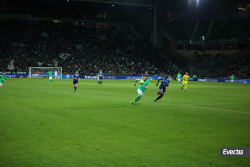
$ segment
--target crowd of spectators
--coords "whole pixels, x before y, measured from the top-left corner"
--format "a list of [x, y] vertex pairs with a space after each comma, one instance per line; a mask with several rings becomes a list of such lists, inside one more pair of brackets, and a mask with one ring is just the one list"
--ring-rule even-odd
[[236, 77], [234, 78], [249, 79], [250, 77], [250, 55], [247, 55], [236, 61], [226, 63], [226, 64], [217, 70], [212, 71], [209, 75], [209, 77], [214, 78], [227, 78], [233, 74]]
[[127, 27], [117, 28], [113, 26], [107, 27], [94, 27], [90, 28], [83, 24], [76, 25], [63, 23], [57, 23], [50, 21], [40, 21], [31, 23], [29, 20], [6, 19], [4, 20], [0, 20], [0, 36], [0, 61], [1, 67], [0, 71], [8, 71], [7, 67], [10, 61], [14, 58], [15, 72], [28, 72], [28, 67], [35, 67], [39, 66], [43, 67], [54, 66], [63, 67], [63, 73], [72, 74], [76, 69], [82, 74], [97, 73], [101, 68], [104, 72], [119, 73], [126, 73], [133, 74], [144, 73], [146, 70], [150, 73], [156, 74], [163, 73], [176, 73], [176, 71], [172, 71], [171, 66], [165, 58], [161, 56], [145, 41], [137, 39]]

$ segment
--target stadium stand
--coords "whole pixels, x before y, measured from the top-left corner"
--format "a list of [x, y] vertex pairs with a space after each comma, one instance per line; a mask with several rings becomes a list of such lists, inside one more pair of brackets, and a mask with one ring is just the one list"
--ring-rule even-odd
[[[7, 19], [0, 21], [0, 26], [3, 27], [0, 31], [1, 39], [0, 38], [2, 71], [6, 71], [7, 66], [11, 59], [15, 60], [16, 71], [27, 71], [29, 66], [38, 66], [40, 65], [44, 67], [51, 66], [58, 62], [58, 66], [63, 67], [63, 71], [69, 74], [73, 73], [75, 70], [79, 70], [81, 74], [88, 74], [92, 72], [98, 72], [101, 68], [106, 72], [111, 71], [117, 73], [129, 73], [131, 74], [142, 73], [146, 70], [153, 74], [166, 73], [176, 73], [166, 59], [160, 56], [147, 42], [135, 38], [129, 28], [123, 28], [118, 29], [113, 26], [106, 28], [87, 28], [83, 25], [76, 25], [60, 23], [55, 23], [51, 21], [39, 21], [32, 24], [25, 20]], [[80, 44], [82, 49], [76, 49]]]
[[223, 66], [221, 67], [217, 70], [212, 71], [209, 75], [209, 77], [214, 78], [226, 78], [230, 76], [232, 74], [234, 74], [235, 78], [243, 78], [245, 79], [250, 78], [250, 55], [245, 55], [247, 56], [243, 57], [236, 61], [232, 61], [227, 63]]
[[180, 54], [190, 62], [192, 63], [195, 62], [215, 62], [222, 58], [226, 57], [236, 52], [235, 50], [231, 51], [219, 51], [213, 50], [201, 51], [193, 50], [189, 51], [177, 50], [175, 51]]

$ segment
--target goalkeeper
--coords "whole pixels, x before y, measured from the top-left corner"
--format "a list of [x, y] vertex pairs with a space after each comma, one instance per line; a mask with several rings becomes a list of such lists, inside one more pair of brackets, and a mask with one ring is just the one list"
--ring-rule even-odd
[[134, 82], [134, 86], [136, 86], [136, 82], [139, 81], [139, 86], [137, 90], [138, 94], [138, 95], [134, 100], [130, 102], [131, 105], [135, 102], [139, 101], [142, 97], [145, 91], [148, 87], [149, 83], [148, 76], [144, 75], [143, 79], [136, 79], [135, 84]]

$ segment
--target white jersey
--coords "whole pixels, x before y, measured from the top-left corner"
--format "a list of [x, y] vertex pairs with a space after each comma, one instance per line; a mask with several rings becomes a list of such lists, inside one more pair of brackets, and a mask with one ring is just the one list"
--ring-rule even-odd
[[56, 77], [58, 73], [57, 72], [56, 70], [54, 73], [54, 74]]

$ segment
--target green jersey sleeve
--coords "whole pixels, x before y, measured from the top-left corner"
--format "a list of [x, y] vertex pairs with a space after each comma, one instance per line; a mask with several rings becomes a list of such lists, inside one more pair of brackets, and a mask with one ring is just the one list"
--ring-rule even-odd
[[0, 75], [0, 83], [4, 84], [4, 81], [7, 80], [7, 76]]

